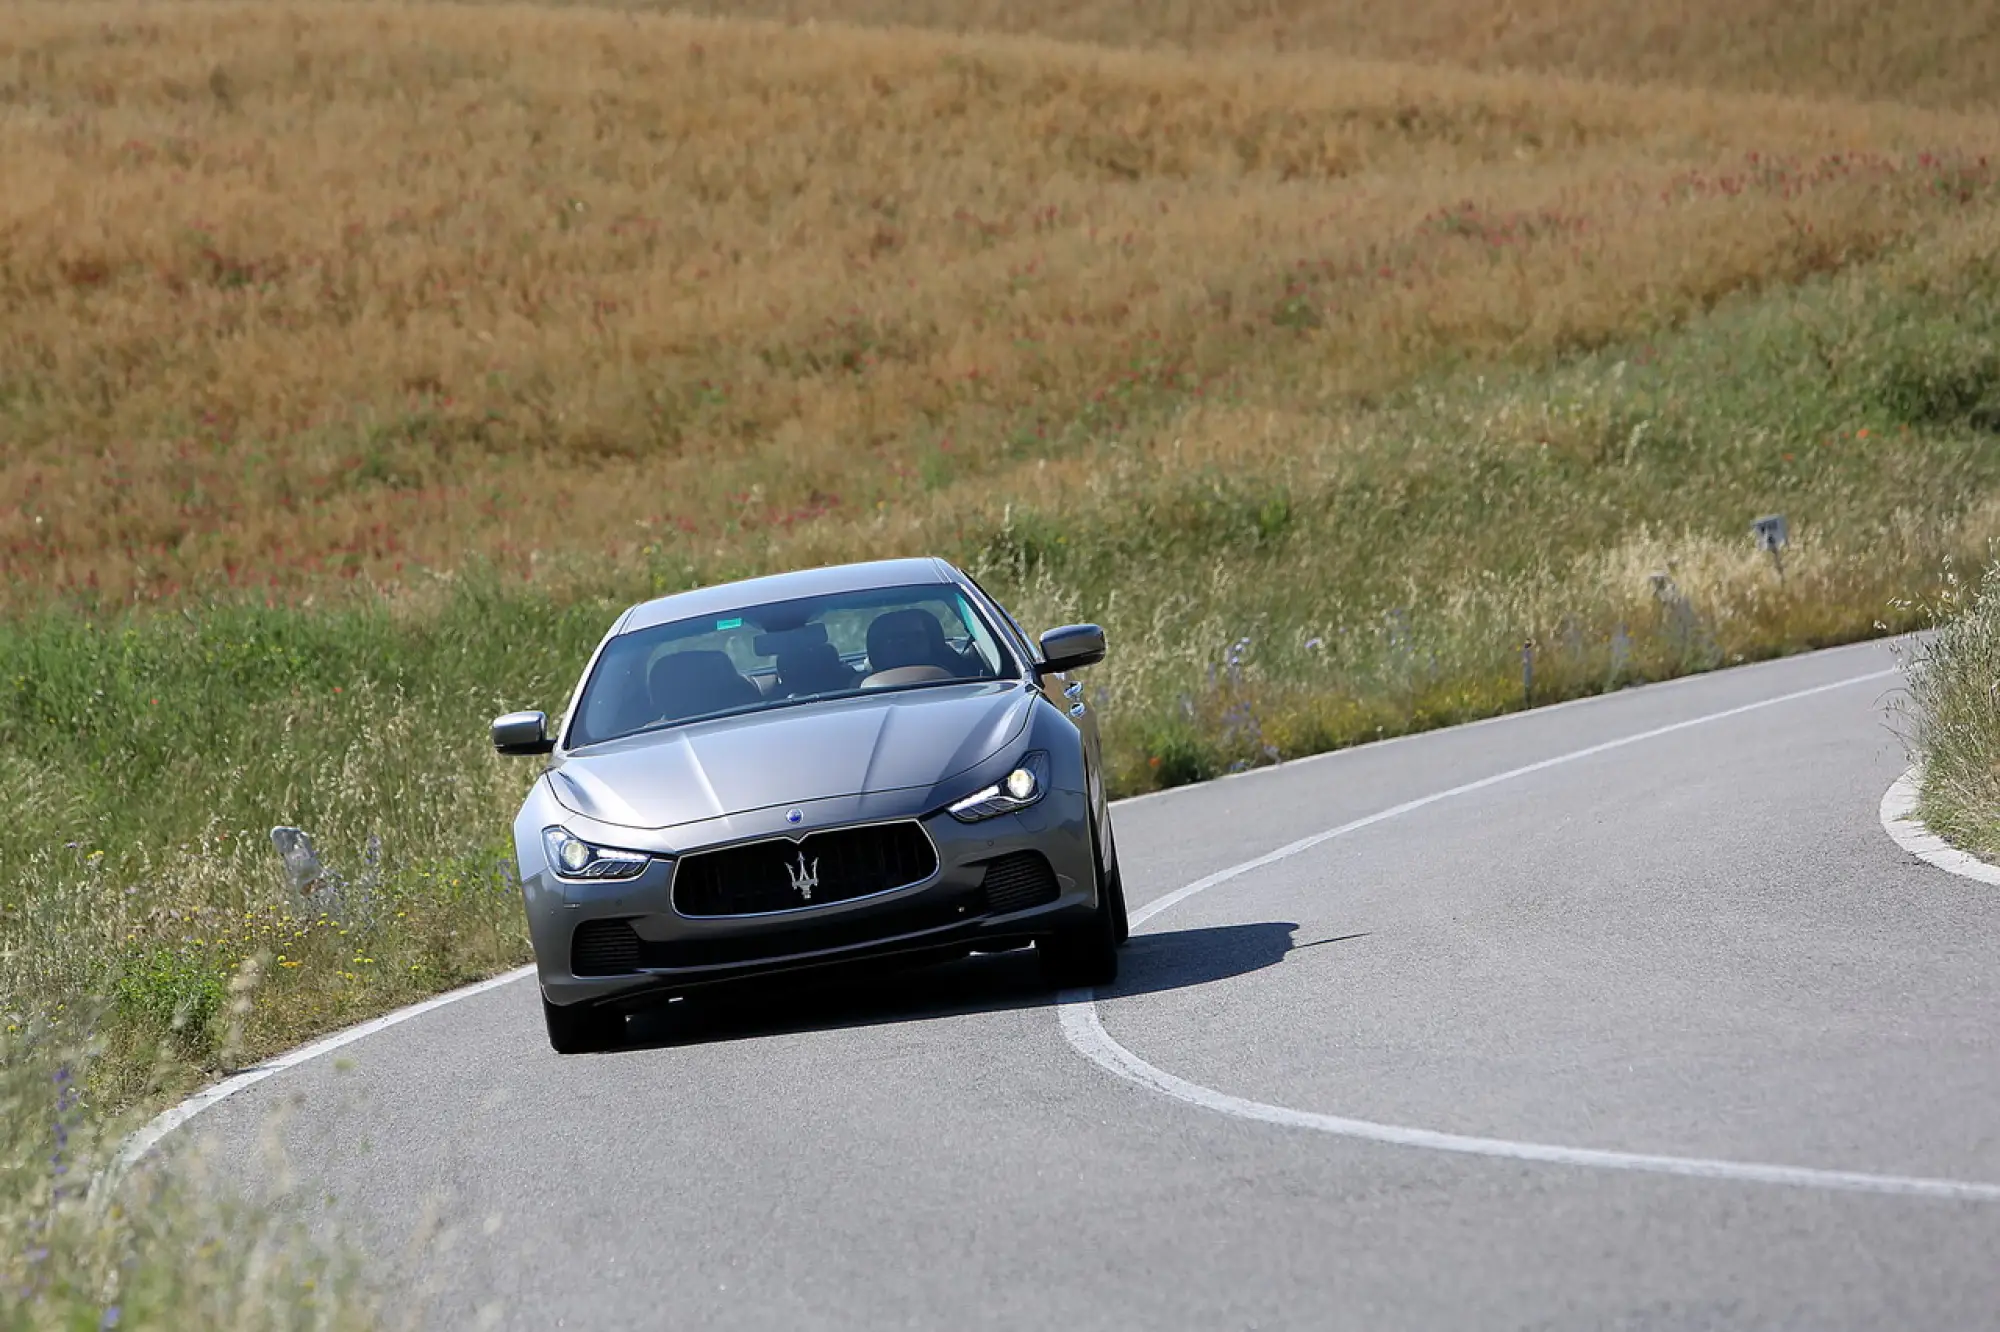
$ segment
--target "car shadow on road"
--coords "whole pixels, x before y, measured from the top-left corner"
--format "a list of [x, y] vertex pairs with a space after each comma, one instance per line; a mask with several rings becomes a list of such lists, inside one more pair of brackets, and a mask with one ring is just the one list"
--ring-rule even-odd
[[[719, 989], [632, 1016], [623, 1049], [668, 1047], [794, 1033], [898, 1023], [969, 1014], [1053, 1006], [1058, 996], [1040, 978], [1032, 947], [1006, 953], [977, 955], [953, 961], [886, 972], [800, 978], [777, 988]], [[1295, 923], [1266, 922], [1135, 934], [1121, 954], [1119, 980], [1099, 991], [1100, 999], [1135, 996], [1203, 986], [1273, 966], [1296, 949], [1340, 940], [1294, 943]]]

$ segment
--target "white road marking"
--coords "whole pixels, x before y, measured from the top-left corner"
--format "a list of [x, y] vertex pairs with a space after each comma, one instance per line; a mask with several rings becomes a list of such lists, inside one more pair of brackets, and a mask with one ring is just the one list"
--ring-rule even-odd
[[1104, 1030], [1088, 991], [1070, 991], [1059, 1006], [1062, 1029], [1071, 1045], [1100, 1066], [1138, 1085], [1193, 1106], [1242, 1119], [1390, 1145], [1518, 1161], [1951, 1200], [2000, 1202], [2000, 1185], [1647, 1154], [1485, 1138], [1358, 1120], [1267, 1104], [1233, 1096], [1185, 1080], [1152, 1065], [1118, 1043]]
[[[1228, 782], [1255, 779], [1333, 760], [1350, 760], [1353, 755], [1380, 748], [1521, 721], [1605, 705], [1628, 694], [1659, 695], [1710, 682], [1723, 673], [1734, 679], [1747, 679], [1758, 673], [1797, 664], [1800, 656], [1769, 658], [1712, 671], [1698, 672], [1602, 693], [1587, 694], [1509, 712], [1502, 712], [1440, 727], [1396, 734], [1218, 775], [1201, 781], [1151, 790], [1112, 801], [1114, 807], [1140, 803], [1209, 790]], [[1862, 641], [1813, 651], [1815, 659], [1830, 659], [1839, 655], [1863, 653], [1903, 641], [1899, 638]]]
[[[1101, 1024], [1093, 990], [1064, 991], [1057, 1006], [1062, 1032], [1072, 1047], [1108, 1072], [1169, 1098], [1231, 1117], [1388, 1145], [1520, 1161], [1830, 1190], [1961, 1201], [2000, 1202], [2000, 1184], [1629, 1152], [1473, 1136], [1362, 1120], [1257, 1102], [1196, 1084], [1154, 1066], [1116, 1041]], [[1894, 668], [1863, 674], [1647, 730], [1515, 768], [1402, 803], [1293, 842], [1268, 853], [1211, 874], [1151, 902], [1130, 915], [1133, 928], [1206, 889], [1298, 855], [1331, 840], [1449, 799], [1652, 739], [1898, 674]]]
[[253, 1066], [207, 1088], [155, 1117], [129, 1138], [123, 1146], [111, 1173], [121, 1173], [149, 1153], [163, 1138], [212, 1105], [268, 1077], [437, 1008], [468, 998], [535, 974], [531, 964], [443, 994], [343, 1030]]
[[1916, 817], [1921, 771], [1914, 765], [1893, 783], [1882, 799], [1879, 812], [1880, 820], [1887, 834], [1908, 852], [1940, 869], [1993, 886], [2000, 886], [2000, 866], [1992, 865], [1950, 845], [1932, 832]]
[[1298, 840], [1256, 858], [1222, 869], [1153, 901], [1129, 916], [1134, 929], [1159, 913], [1207, 889], [1257, 869], [1286, 860], [1326, 842], [1428, 806], [1611, 751], [1787, 703], [1899, 674], [1897, 667], [1851, 677], [1643, 731], [1517, 767], [1406, 802]]

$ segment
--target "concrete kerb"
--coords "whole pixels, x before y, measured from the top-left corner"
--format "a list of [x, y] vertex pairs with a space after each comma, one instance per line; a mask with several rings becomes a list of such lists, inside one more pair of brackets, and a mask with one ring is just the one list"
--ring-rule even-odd
[[2000, 868], [1952, 846], [1927, 828], [1916, 814], [1922, 778], [1921, 765], [1911, 765], [1889, 788], [1880, 802], [1879, 818], [1887, 834], [1909, 853], [1939, 869], [1992, 886], [2000, 887]]

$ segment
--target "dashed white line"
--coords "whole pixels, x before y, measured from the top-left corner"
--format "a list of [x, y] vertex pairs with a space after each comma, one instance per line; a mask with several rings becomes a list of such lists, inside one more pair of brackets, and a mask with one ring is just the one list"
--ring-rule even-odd
[[[1394, 1146], [1518, 1161], [1752, 1183], [1956, 1201], [2000, 1202], [2000, 1184], [1598, 1149], [1474, 1136], [1356, 1119], [1258, 1102], [1197, 1084], [1154, 1066], [1115, 1040], [1102, 1025], [1092, 990], [1065, 991], [1057, 1007], [1062, 1031], [1071, 1047], [1110, 1073], [1174, 1100], [1235, 1118]], [[1151, 902], [1130, 915], [1134, 928], [1198, 893], [1352, 833], [1438, 803], [1652, 739], [1895, 675], [1895, 668], [1863, 674], [1658, 727], [1518, 767], [1408, 801], [1312, 835], [1204, 877]]]

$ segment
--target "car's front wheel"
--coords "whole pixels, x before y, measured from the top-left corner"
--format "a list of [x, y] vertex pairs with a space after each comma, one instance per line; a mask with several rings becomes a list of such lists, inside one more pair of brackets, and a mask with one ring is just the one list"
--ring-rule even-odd
[[1105, 890], [1112, 903], [1114, 939], [1117, 945], [1123, 947], [1129, 940], [1130, 930], [1128, 912], [1122, 880], [1122, 874], [1117, 857], [1117, 847], [1114, 839], [1109, 865], [1102, 871]]
[[549, 1041], [553, 1049], [559, 1054], [579, 1054], [600, 1051], [615, 1045], [623, 1034], [624, 1016], [620, 1012], [583, 1004], [566, 1006], [552, 1004], [544, 995], [542, 1005]]
[[1038, 966], [1045, 982], [1058, 989], [1085, 988], [1107, 985], [1116, 979], [1118, 968], [1118, 945], [1108, 897], [1088, 919], [1061, 932], [1041, 937], [1036, 943]]
[[[1111, 983], [1117, 976], [1123, 907], [1121, 886], [1099, 866], [1100, 882], [1096, 909], [1085, 919], [1054, 934], [1040, 937], [1036, 942], [1037, 960], [1043, 981], [1058, 989], [1095, 987]], [[1096, 830], [1092, 828], [1092, 842], [1096, 842]]]

